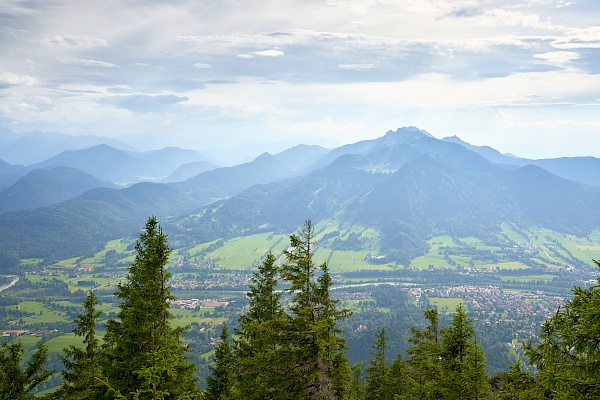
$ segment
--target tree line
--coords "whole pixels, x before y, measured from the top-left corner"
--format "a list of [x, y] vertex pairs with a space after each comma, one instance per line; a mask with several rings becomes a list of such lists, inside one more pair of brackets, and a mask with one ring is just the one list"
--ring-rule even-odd
[[[109, 319], [102, 342], [96, 335], [96, 322], [100, 316], [98, 297], [91, 291], [84, 301], [84, 312], [77, 316], [74, 333], [83, 338], [83, 347], [70, 346], [62, 353], [62, 382], [57, 391], [40, 397], [48, 399], [195, 399], [218, 400], [256, 399], [397, 400], [420, 399], [593, 399], [600, 393], [600, 283], [587, 289], [574, 288], [574, 297], [543, 324], [539, 345], [526, 344], [526, 355], [537, 372], [535, 377], [524, 371], [521, 362], [489, 379], [485, 371], [486, 360], [471, 319], [460, 305], [448, 326], [440, 327], [437, 309], [425, 309], [426, 327], [412, 329], [406, 354], [389, 355], [388, 331], [381, 328], [372, 347], [372, 358], [364, 370], [348, 361], [346, 344], [338, 325], [351, 314], [329, 295], [333, 282], [326, 263], [317, 266], [313, 261], [314, 227], [309, 220], [290, 238], [290, 246], [281, 265], [272, 254], [267, 255], [252, 278], [247, 295], [250, 303], [232, 333], [224, 323], [204, 391], [200, 390], [195, 374], [196, 366], [188, 360], [188, 348], [182, 340], [185, 329], [172, 327], [169, 301], [174, 299], [169, 290], [166, 266], [171, 250], [156, 218], [150, 217], [135, 246], [136, 256], [125, 282], [120, 284], [115, 294], [121, 301], [117, 318]], [[0, 345], [0, 399], [32, 399], [37, 388], [55, 373], [46, 368], [47, 348], [41, 341], [29, 361], [24, 363], [22, 343], [15, 341]]]

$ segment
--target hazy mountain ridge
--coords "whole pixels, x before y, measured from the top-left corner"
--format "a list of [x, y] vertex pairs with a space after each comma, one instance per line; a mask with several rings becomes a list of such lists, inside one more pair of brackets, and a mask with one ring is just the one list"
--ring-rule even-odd
[[[486, 236], [499, 230], [502, 222], [509, 221], [519, 224], [536, 224], [567, 233], [585, 234], [599, 227], [600, 188], [588, 186], [558, 177], [538, 167], [531, 166], [507, 168], [503, 165], [495, 164], [478, 154], [456, 144], [443, 142], [424, 135], [401, 143], [392, 141], [387, 147], [371, 146], [373, 153], [343, 155], [327, 166], [301, 177], [273, 185], [250, 188], [232, 198], [207, 206], [192, 220], [186, 218], [179, 222], [189, 236], [198, 232], [197, 240], [212, 240], [208, 232], [215, 231], [221, 237], [243, 232], [252, 233], [264, 230], [286, 230], [298, 225], [304, 219], [336, 218], [391, 232], [390, 226], [404, 225], [407, 231], [423, 240], [434, 235], [448, 233], [459, 236]], [[383, 235], [381, 239], [383, 247], [396, 248], [405, 246]], [[556, 191], [560, 192], [558, 196], [551, 195]]]
[[[250, 186], [269, 179], [269, 173], [278, 178], [285, 170], [273, 156], [266, 154], [259, 157], [253, 162], [234, 167], [221, 168], [201, 174], [186, 182], [177, 184], [139, 183], [123, 189], [98, 188], [90, 190], [78, 197], [46, 207], [25, 211], [15, 211], [0, 215], [0, 235], [3, 239], [0, 245], [0, 267], [8, 260], [15, 260], [15, 254], [22, 258], [40, 257], [54, 259], [69, 257], [80, 252], [85, 252], [110, 239], [134, 234], [150, 215], [155, 215], [163, 220], [167, 220], [190, 213], [202, 206], [217, 199], [233, 195]], [[210, 182], [217, 182], [211, 189]]]
[[103, 144], [122, 150], [134, 150], [131, 146], [119, 140], [106, 137], [102, 137], [90, 135], [85, 135], [75, 136], [62, 134], [54, 132], [44, 132], [34, 131], [22, 134], [18, 134], [9, 130], [4, 129], [0, 131], [0, 158], [12, 164], [16, 164], [31, 165], [55, 156], [65, 151], [70, 150], [83, 149]]
[[198, 161], [196, 162], [192, 162], [181, 165], [173, 172], [168, 176], [161, 181], [164, 183], [168, 183], [181, 182], [191, 178], [197, 175], [220, 167], [218, 165], [207, 161]]
[[103, 182], [91, 175], [77, 169], [61, 166], [48, 170], [40, 169], [36, 169], [28, 173], [11, 186], [0, 193], [0, 213], [11, 211], [22, 210], [46, 206], [64, 201], [80, 195], [89, 190], [99, 187], [111, 187], [115, 186], [107, 182]]
[[[275, 155], [265, 153], [249, 163], [207, 171], [181, 182], [166, 184], [139, 183], [122, 190], [94, 189], [68, 201], [32, 211], [12, 212], [0, 216], [0, 234], [5, 238], [1, 244], [0, 253], [18, 255], [23, 258], [43, 254], [55, 256], [71, 256], [86, 250], [88, 246], [135, 232], [149, 215], [159, 216], [177, 243], [186, 245], [260, 231], [291, 231], [306, 219], [334, 218], [380, 229], [382, 249], [399, 249], [408, 254], [410, 248], [418, 250], [425, 239], [435, 234], [448, 233], [470, 236], [492, 235], [504, 221], [545, 226], [567, 233], [585, 233], [600, 227], [600, 188], [564, 179], [538, 167], [495, 163], [480, 153], [454, 141], [438, 140], [413, 127], [388, 132], [384, 137], [331, 150], [309, 146], [298, 146]], [[291, 154], [298, 156], [298, 168], [293, 167]], [[43, 242], [43, 251], [35, 246]], [[63, 238], [69, 238], [70, 244], [63, 243]]]
[[596, 186], [600, 186], [600, 159], [592, 157], [566, 157], [547, 159], [529, 159], [516, 157], [512, 155], [503, 154], [488, 146], [475, 146], [465, 142], [456, 136], [443, 138], [442, 141], [445, 141], [459, 144], [464, 147], [479, 154], [495, 163], [511, 165], [517, 166], [534, 165], [544, 169], [558, 176], [578, 182]]
[[34, 164], [31, 168], [42, 168], [46, 169], [61, 166], [67, 166], [79, 169], [92, 175], [99, 179], [119, 184], [133, 183], [146, 180], [151, 181], [168, 176], [182, 164], [197, 161], [201, 161], [202, 157], [198, 153], [188, 150], [173, 148], [167, 148], [151, 152], [139, 153], [127, 152], [115, 149], [103, 144], [85, 149], [65, 151], [47, 160]]

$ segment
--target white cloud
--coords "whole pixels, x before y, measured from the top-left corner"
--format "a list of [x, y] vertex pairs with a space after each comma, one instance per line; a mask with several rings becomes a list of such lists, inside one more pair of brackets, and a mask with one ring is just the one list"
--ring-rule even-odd
[[0, 0], [0, 13], [9, 14], [0, 30], [0, 64], [5, 72], [0, 72], [0, 126], [18, 121], [21, 130], [37, 129], [87, 133], [122, 132], [143, 137], [152, 130], [195, 138], [206, 131], [224, 141], [239, 131], [276, 138], [283, 133], [301, 135], [313, 127], [316, 134], [339, 141], [360, 140], [366, 133], [376, 135], [399, 126], [414, 125], [446, 134], [470, 130], [491, 139], [506, 133], [508, 120], [517, 121], [514, 141], [534, 137], [535, 121], [554, 117], [564, 121], [590, 121], [575, 128], [588, 131], [600, 118], [595, 107], [577, 105], [598, 104], [600, 31], [595, 1], [551, 0], [527, 0], [523, 2], [500, 0], [331, 0], [323, 1], [287, 0], [196, 2], [117, 1], [79, 3], [72, 0], [34, 1]]
[[38, 83], [37, 79], [30, 76], [25, 75], [21, 75], [10, 72], [4, 72], [0, 71], [0, 88], [6, 88], [12, 86], [29, 86], [34, 85]]
[[59, 61], [66, 64], [71, 64], [76, 65], [93, 67], [112, 68], [119, 68], [119, 66], [113, 63], [96, 60], [84, 59], [77, 58], [69, 56], [59, 57]]
[[534, 54], [533, 56], [540, 59], [547, 61], [548, 63], [561, 66], [567, 64], [572, 61], [580, 58], [580, 54], [575, 52], [559, 51], [553, 51], [555, 52], [550, 52], [539, 54]]
[[250, 54], [252, 54], [257, 56], [270, 57], [280, 57], [286, 54], [282, 51], [278, 50], [264, 50], [262, 51], [255, 51]]
[[108, 43], [107, 40], [95, 37], [87, 36], [60, 36], [56, 35], [48, 38], [41, 39], [42, 44], [54, 47], [58, 46], [63, 47], [78, 47], [85, 48], [104, 47], [108, 47]]
[[376, 69], [378, 68], [375, 64], [369, 63], [365, 63], [367, 64], [340, 64], [337, 66], [341, 69], [352, 70], [367, 70]]

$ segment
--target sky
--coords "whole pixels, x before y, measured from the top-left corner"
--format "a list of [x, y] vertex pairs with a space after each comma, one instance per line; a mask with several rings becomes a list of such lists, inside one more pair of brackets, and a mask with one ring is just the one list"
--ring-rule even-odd
[[518, 1], [490, 0], [172, 0], [114, 0], [92, 1], [70, 0], [0, 0], [0, 128], [22, 133], [34, 130], [118, 138], [141, 149], [175, 146], [204, 150], [254, 151], [260, 147], [277, 151], [299, 142], [331, 146], [375, 138], [403, 126], [416, 126], [439, 138], [455, 135], [474, 145], [489, 145], [503, 152], [531, 158], [590, 155], [600, 158], [600, 0], [540, 0]]

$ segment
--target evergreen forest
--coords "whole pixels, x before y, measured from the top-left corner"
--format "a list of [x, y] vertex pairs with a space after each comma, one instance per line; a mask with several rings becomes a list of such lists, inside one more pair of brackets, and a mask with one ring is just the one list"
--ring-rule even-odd
[[446, 320], [435, 307], [423, 309], [425, 325], [413, 327], [402, 339], [404, 352], [393, 352], [400, 333], [384, 326], [375, 333], [371, 348], [371, 358], [365, 363], [351, 363], [354, 342], [345, 339], [343, 329], [353, 313], [332, 296], [333, 278], [326, 262], [315, 263], [314, 227], [309, 220], [289, 237], [290, 243], [281, 260], [269, 253], [253, 273], [247, 292], [248, 303], [234, 324], [222, 323], [205, 383], [198, 379], [193, 347], [185, 341], [186, 328], [174, 325], [170, 305], [175, 299], [170, 290], [167, 262], [172, 251], [157, 219], [150, 217], [135, 245], [135, 258], [125, 279], [118, 285], [115, 295], [119, 302], [119, 312], [107, 320], [104, 337], [97, 335], [97, 323], [101, 314], [99, 298], [93, 290], [89, 292], [75, 321], [74, 334], [82, 338], [84, 346], [68, 346], [60, 357], [62, 382], [54, 392], [41, 394], [36, 392], [55, 372], [48, 364], [48, 348], [41, 340], [29, 358], [19, 340], [5, 341], [0, 346], [0, 399], [196, 399], [219, 400], [250, 399], [323, 399], [331, 400], [420, 399], [594, 399], [600, 397], [600, 281], [586, 288], [576, 287], [571, 298], [541, 325], [539, 341], [525, 343], [523, 356], [506, 371], [488, 374], [485, 354], [473, 319], [460, 304]]

